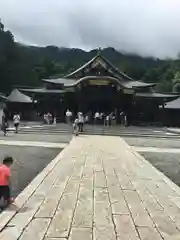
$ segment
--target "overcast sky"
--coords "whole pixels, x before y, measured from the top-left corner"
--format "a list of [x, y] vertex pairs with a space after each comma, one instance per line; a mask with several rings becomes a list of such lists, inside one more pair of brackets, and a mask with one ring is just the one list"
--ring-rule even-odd
[[180, 51], [180, 0], [0, 0], [0, 17], [7, 28], [11, 30], [14, 35], [16, 40], [28, 44], [32, 44], [44, 46], [47, 45], [53, 45], [67, 47], [80, 47], [85, 49], [89, 49], [97, 47], [113, 47], [118, 50], [130, 53], [137, 53], [144, 56], [153, 56], [162, 58], [169, 57], [175, 57]]

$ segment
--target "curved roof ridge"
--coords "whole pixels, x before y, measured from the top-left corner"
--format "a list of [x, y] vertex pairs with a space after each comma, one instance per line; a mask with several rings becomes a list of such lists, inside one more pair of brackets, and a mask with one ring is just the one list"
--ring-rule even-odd
[[78, 84], [85, 80], [92, 79], [92, 80], [95, 79], [100, 79], [104, 78], [106, 80], [107, 79], [116, 81], [118, 84], [123, 86], [122, 81], [121, 83], [120, 79], [114, 77], [108, 76], [86, 76], [84, 77], [83, 77], [78, 80], [73, 84], [70, 86], [73, 86]]
[[129, 80], [132, 80], [130, 81], [135, 80], [133, 79], [127, 75], [123, 72], [122, 72], [117, 68], [107, 59], [103, 56], [102, 55], [98, 55], [108, 64], [118, 73]]
[[64, 76], [64, 78], [66, 78], [70, 77], [78, 72], [83, 69], [94, 61], [99, 55], [97, 55], [83, 65], [74, 71]]
[[102, 57], [101, 50], [100, 48], [96, 55], [95, 57], [94, 57], [79, 68], [72, 72], [64, 76], [64, 78], [68, 78], [72, 76], [80, 71], [89, 65], [93, 62], [98, 58], [100, 58], [113, 69], [116, 73], [120, 75], [120, 77], [123, 77], [131, 81], [135, 80], [133, 79], [127, 75], [123, 72], [122, 72], [117, 68], [108, 60], [103, 56]]

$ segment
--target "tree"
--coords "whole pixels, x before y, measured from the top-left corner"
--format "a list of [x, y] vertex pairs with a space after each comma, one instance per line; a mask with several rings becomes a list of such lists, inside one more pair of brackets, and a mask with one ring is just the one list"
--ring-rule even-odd
[[178, 71], [177, 71], [174, 76], [174, 79], [172, 80], [173, 86], [173, 92], [178, 92], [179, 94], [180, 90], [180, 72]]

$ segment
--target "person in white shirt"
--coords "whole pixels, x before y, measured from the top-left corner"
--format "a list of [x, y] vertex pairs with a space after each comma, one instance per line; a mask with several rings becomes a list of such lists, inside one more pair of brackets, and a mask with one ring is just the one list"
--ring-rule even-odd
[[110, 118], [110, 116], [108, 114], [105, 119], [105, 125], [108, 126], [109, 126]]
[[97, 124], [97, 122], [100, 117], [100, 116], [99, 112], [96, 112], [94, 116], [94, 124]]
[[78, 136], [79, 128], [79, 122], [78, 118], [76, 118], [73, 124], [73, 130], [75, 135]]
[[79, 132], [83, 132], [84, 122], [84, 117], [82, 112], [79, 112], [78, 115], [78, 122], [79, 128]]
[[71, 123], [72, 113], [69, 109], [67, 109], [66, 114], [66, 120], [67, 124], [70, 124]]
[[18, 130], [20, 122], [20, 115], [19, 114], [15, 114], [13, 117], [13, 120], [15, 129], [15, 133], [18, 133]]

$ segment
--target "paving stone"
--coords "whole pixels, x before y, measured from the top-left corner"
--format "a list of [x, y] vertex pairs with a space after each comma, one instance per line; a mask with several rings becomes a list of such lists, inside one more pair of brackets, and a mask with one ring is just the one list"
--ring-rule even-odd
[[163, 239], [157, 230], [158, 229], [146, 227], [137, 227], [141, 240], [163, 240]]
[[125, 201], [123, 200], [125, 199], [120, 199], [120, 200], [111, 204], [112, 212], [113, 215], [129, 214], [130, 212]]
[[57, 207], [59, 200], [60, 199], [46, 198], [44, 202], [41, 204], [40, 208], [36, 214], [35, 216], [39, 218], [48, 218], [53, 217], [54, 214], [57, 208]]
[[108, 188], [116, 186], [114, 187], [117, 187], [119, 186], [120, 188], [120, 185], [119, 180], [115, 174], [116, 173], [112, 174], [106, 174], [106, 176], [107, 184]]
[[39, 219], [37, 218], [33, 220], [28, 226], [23, 233], [19, 239], [20, 240], [30, 240], [34, 239], [39, 240], [43, 240], [48, 227], [50, 222], [50, 219]]
[[135, 240], [139, 240], [139, 238], [134, 224], [130, 215], [114, 215], [113, 217], [114, 219], [116, 232], [120, 239], [123, 240], [130, 240], [128, 239]]
[[12, 226], [14, 230], [12, 231], [17, 235], [15, 236], [19, 237], [26, 226], [30, 223], [33, 218], [39, 207], [42, 203], [44, 199], [42, 196], [33, 195], [29, 200], [24, 206], [24, 207], [20, 209], [20, 210], [15, 216], [8, 224], [8, 225], [11, 229]]
[[78, 182], [74, 181], [76, 182], [72, 181], [69, 181], [67, 185], [66, 186], [65, 190], [64, 191], [65, 194], [76, 194], [77, 195], [79, 187], [79, 180]]
[[71, 224], [73, 219], [73, 215], [75, 207], [76, 202], [77, 200], [77, 196], [72, 194], [63, 194], [63, 196], [61, 200], [55, 215], [52, 221], [48, 230], [47, 235], [49, 237], [56, 237], [54, 238], [63, 237], [68, 237], [70, 230]]
[[95, 171], [94, 176], [95, 174], [95, 187], [98, 188], [96, 187], [102, 188], [106, 188], [107, 187], [106, 182], [106, 180], [105, 175], [103, 171]]
[[173, 220], [175, 224], [179, 229], [180, 231], [180, 209], [172, 200], [169, 196], [164, 194], [163, 189], [162, 189], [157, 185], [151, 181], [152, 182], [148, 182], [148, 188], [153, 194], [156, 199], [159, 203], [164, 209], [164, 212]]
[[71, 231], [71, 233], [69, 239], [70, 240], [92, 240], [92, 228], [75, 228], [73, 227]]
[[151, 219], [150, 218], [148, 213], [142, 203], [140, 198], [139, 197], [138, 193], [135, 191], [126, 190], [124, 191], [126, 200], [130, 210], [133, 217], [134, 223], [135, 221], [136, 226], [143, 226], [154, 227], [154, 225]]
[[73, 211], [71, 210], [59, 210], [54, 217], [50, 225], [50, 227], [47, 233], [47, 235], [48, 237], [61, 238], [63, 237], [64, 238], [68, 237], [70, 231], [71, 221], [72, 223]]
[[93, 184], [92, 180], [83, 180], [82, 182], [81, 180], [81, 185], [79, 193], [79, 197], [77, 202], [77, 206], [75, 212], [73, 222], [73, 226], [80, 228], [85, 227], [91, 227], [92, 229], [93, 217]]
[[93, 240], [116, 240], [116, 236], [115, 232], [114, 227], [113, 225], [105, 226], [97, 226], [95, 225], [93, 229]]
[[109, 202], [109, 200], [108, 189], [106, 188], [94, 188], [94, 201], [97, 202]]
[[112, 187], [108, 187], [109, 195], [112, 209], [112, 213], [115, 214], [128, 214], [130, 213], [126, 202], [124, 197], [124, 193], [123, 192], [119, 186], [110, 186]]
[[42, 240], [67, 240], [67, 238], [50, 238], [46, 237]]
[[[156, 200], [149, 190], [145, 187], [145, 184], [142, 184], [142, 180], [141, 179], [141, 184], [136, 182], [136, 185], [135, 183], [138, 192], [145, 206], [148, 211], [158, 230], [164, 238], [165, 237], [171, 237], [176, 236], [180, 233], [179, 232], [174, 223], [168, 216], [165, 212], [164, 210]], [[150, 229], [148, 228], [143, 228], [142, 227], [143, 231]]]
[[129, 176], [122, 175], [118, 173], [117, 172], [117, 176], [118, 178], [120, 183], [121, 189], [126, 190], [134, 190], [134, 188], [129, 178], [127, 177]]
[[109, 203], [110, 202], [97, 202], [96, 204], [95, 202], [94, 211], [94, 221], [95, 225], [100, 226], [107, 226], [112, 224], [112, 216], [111, 207]]

